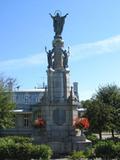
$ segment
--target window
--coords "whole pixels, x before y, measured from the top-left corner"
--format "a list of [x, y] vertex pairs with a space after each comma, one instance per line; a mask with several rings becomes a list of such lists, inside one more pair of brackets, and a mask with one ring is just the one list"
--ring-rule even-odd
[[39, 110], [36, 114], [37, 119], [38, 118], [41, 117], [41, 112]]
[[26, 114], [24, 116], [24, 127], [27, 128], [29, 127], [29, 116], [30, 115]]
[[34, 115], [34, 119], [40, 118], [41, 116], [41, 111], [36, 111]]
[[29, 104], [29, 96], [25, 96], [25, 104]]

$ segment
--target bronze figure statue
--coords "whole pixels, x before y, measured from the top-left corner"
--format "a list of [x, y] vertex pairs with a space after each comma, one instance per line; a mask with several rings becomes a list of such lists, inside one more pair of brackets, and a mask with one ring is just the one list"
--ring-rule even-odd
[[47, 51], [47, 48], [45, 46], [45, 52], [47, 53], [48, 63], [48, 68], [52, 68], [53, 66], [53, 61], [52, 57], [53, 51], [51, 50]]
[[63, 64], [64, 68], [67, 68], [68, 66], [68, 58], [70, 54], [69, 50], [69, 46], [68, 48], [68, 51], [66, 50], [63, 51], [64, 56], [63, 60]]
[[50, 15], [53, 20], [53, 24], [55, 35], [55, 37], [60, 36], [62, 32], [65, 21], [65, 19], [68, 14], [68, 13], [64, 16], [60, 16], [59, 12], [58, 14], [57, 12], [55, 16], [52, 16], [50, 13]]

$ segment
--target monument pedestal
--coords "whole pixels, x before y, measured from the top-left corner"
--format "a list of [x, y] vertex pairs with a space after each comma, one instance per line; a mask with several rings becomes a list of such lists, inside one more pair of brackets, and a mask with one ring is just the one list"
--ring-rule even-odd
[[92, 147], [92, 145], [91, 141], [87, 140], [87, 139], [83, 141], [82, 139], [82, 141], [80, 140], [81, 138], [76, 137], [74, 138], [73, 139], [73, 143], [72, 141], [73, 147], [73, 151], [82, 151], [80, 150], [85, 151], [87, 149]]

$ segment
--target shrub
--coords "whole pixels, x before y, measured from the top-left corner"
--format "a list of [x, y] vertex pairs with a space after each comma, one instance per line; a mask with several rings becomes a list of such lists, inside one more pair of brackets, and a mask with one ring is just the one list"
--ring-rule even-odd
[[83, 151], [74, 151], [70, 156], [69, 158], [73, 160], [77, 160], [81, 158], [85, 158], [85, 155]]
[[50, 147], [46, 145], [35, 145], [31, 143], [28, 143], [29, 139], [26, 139], [24, 143], [24, 139], [22, 136], [21, 138], [15, 137], [13, 138], [7, 137], [4, 138], [0, 138], [0, 160], [9, 159], [25, 160], [36, 159], [41, 159], [46, 160], [50, 159], [50, 158], [52, 155], [52, 151]]
[[31, 152], [33, 145], [30, 143], [23, 143], [19, 144], [21, 143], [16, 143], [12, 149], [13, 152], [11, 153], [13, 153], [11, 158], [13, 159], [22, 160], [27, 160], [31, 159]]
[[[32, 141], [32, 139], [28, 137], [22, 136], [6, 136], [8, 137], [4, 137], [4, 138], [7, 142], [9, 139], [14, 141], [16, 143], [31, 143]], [[2, 138], [2, 139], [3, 139], [3, 138]]]
[[51, 159], [50, 158], [52, 155], [52, 151], [50, 147], [46, 145], [34, 145], [33, 149], [32, 147], [31, 157], [34, 159], [39, 159], [41, 158], [45, 160]]
[[116, 142], [115, 149], [115, 158], [117, 158], [119, 160], [120, 158], [120, 142], [118, 142], [117, 144]]
[[91, 148], [87, 149], [84, 153], [86, 158], [90, 158], [91, 159], [95, 158], [94, 149], [95, 148]]
[[101, 158], [109, 159], [110, 158], [115, 158], [115, 144], [111, 141], [101, 141], [95, 145], [95, 153], [96, 157]]
[[15, 144], [11, 139], [7, 140], [5, 138], [1, 139], [3, 138], [0, 138], [0, 158], [1, 160], [6, 159], [11, 157], [11, 153], [10, 149], [13, 148], [13, 147]]
[[97, 143], [98, 141], [98, 137], [96, 135], [92, 134], [90, 135], [88, 135], [87, 138], [88, 140], [92, 141], [92, 143], [93, 145]]

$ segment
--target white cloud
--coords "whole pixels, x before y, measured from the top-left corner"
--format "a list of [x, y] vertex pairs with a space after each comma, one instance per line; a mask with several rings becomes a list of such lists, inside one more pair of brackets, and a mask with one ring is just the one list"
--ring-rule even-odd
[[71, 59], [76, 60], [77, 60], [91, 56], [110, 53], [115, 53], [120, 52], [120, 35], [119, 35], [103, 40], [90, 43], [76, 45], [72, 47], [71, 48]]
[[[86, 57], [97, 55], [109, 53], [115, 53], [119, 51], [120, 53], [120, 35], [119, 35], [107, 39], [95, 42], [82, 44], [76, 45], [71, 47], [71, 51], [70, 60], [73, 61], [79, 60], [83, 58], [88, 58]], [[27, 57], [19, 59], [12, 59], [4, 61], [0, 61], [0, 70], [11, 69], [16, 69], [21, 68], [38, 65], [44, 64], [46, 61], [46, 56], [45, 52], [42, 52], [42, 53], [31, 55]]]
[[23, 58], [16, 59], [12, 59], [4, 61], [1, 61], [0, 64], [0, 69], [3, 69], [1, 70], [6, 69], [14, 69], [23, 68], [28, 66], [39, 65], [43, 64], [46, 60], [46, 54], [44, 53], [38, 53], [40, 54], [31, 55], [27, 57]]

